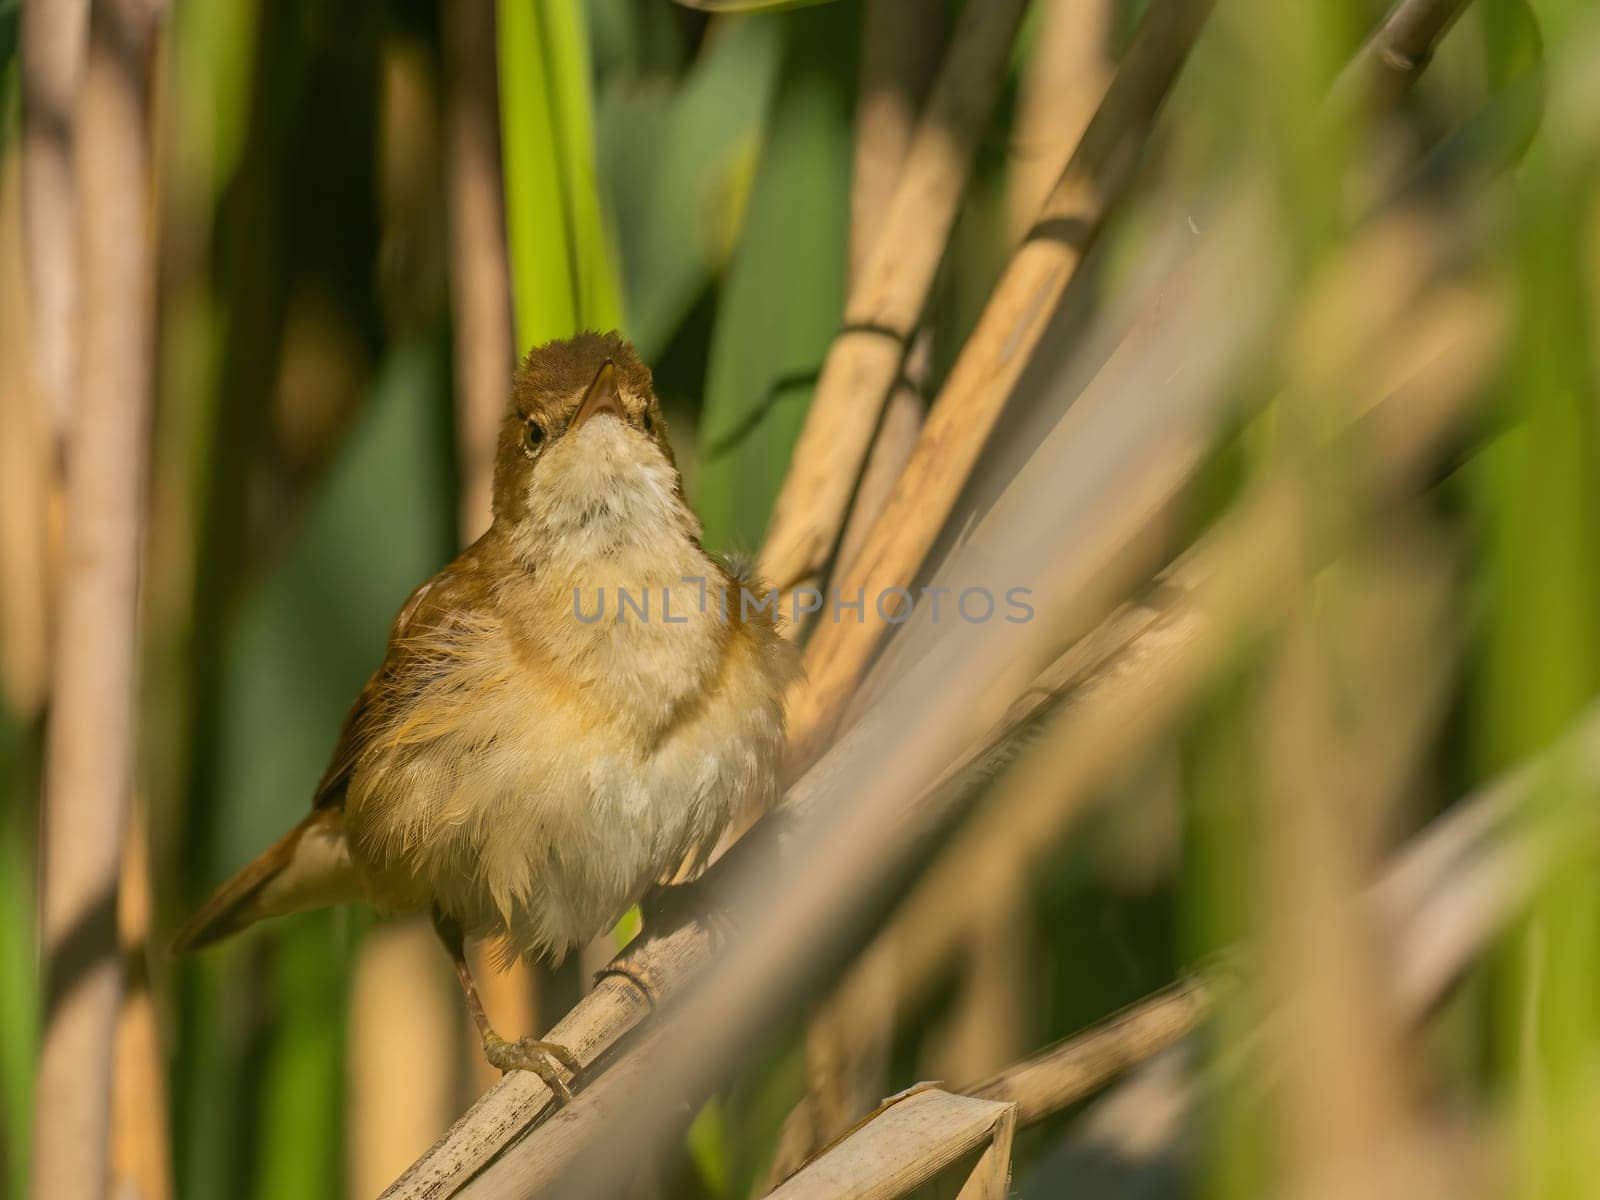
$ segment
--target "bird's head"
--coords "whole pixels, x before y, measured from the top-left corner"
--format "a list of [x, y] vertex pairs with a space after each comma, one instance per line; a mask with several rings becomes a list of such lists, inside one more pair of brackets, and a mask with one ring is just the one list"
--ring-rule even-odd
[[538, 560], [555, 544], [584, 557], [605, 557], [673, 535], [698, 537], [700, 527], [684, 500], [650, 371], [619, 333], [584, 333], [533, 348], [518, 368], [499, 438], [494, 481], [494, 519], [509, 535], [520, 557]]

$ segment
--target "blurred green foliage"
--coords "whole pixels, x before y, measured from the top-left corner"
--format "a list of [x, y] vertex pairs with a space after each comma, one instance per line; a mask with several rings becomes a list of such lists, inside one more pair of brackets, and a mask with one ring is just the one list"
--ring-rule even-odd
[[[1516, 274], [1519, 318], [1513, 348], [1495, 398], [1505, 430], [1475, 463], [1471, 478], [1483, 518], [1487, 597], [1478, 701], [1478, 752], [1485, 768], [1503, 768], [1552, 743], [1600, 690], [1600, 429], [1594, 335], [1599, 315], [1593, 290], [1595, 186], [1600, 179], [1600, 122], [1574, 85], [1593, 65], [1573, 56], [1593, 50], [1597, 25], [1592, 7], [1551, 1], [1532, 5], [1558, 88], [1548, 96], [1547, 114], [1518, 171], [1517, 203], [1506, 239]], [[1515, 1106], [1513, 1195], [1561, 1200], [1593, 1195], [1600, 1168], [1593, 1110], [1600, 1079], [1600, 881], [1588, 856], [1561, 853], [1543, 881], [1532, 909], [1507, 938], [1493, 967], [1500, 1064]], [[1532, 815], [1558, 847], [1572, 845], [1571, 832], [1594, 807], [1593, 791], [1572, 786], [1558, 765], [1544, 782]], [[1504, 43], [1492, 61], [1498, 76], [1509, 72], [1505, 60], [1526, 56], [1531, 35]]]
[[629, 333], [645, 360], [654, 362], [729, 257], [741, 225], [782, 51], [785, 30], [770, 20], [733, 21], [708, 33], [705, 46], [678, 78], [666, 71], [633, 72], [618, 61], [599, 99], [600, 152], [616, 216], [625, 294], [629, 297]]
[[37, 737], [0, 711], [0, 798], [4, 819], [0, 826], [0, 1119], [0, 1176], [10, 1196], [23, 1195], [27, 1178], [27, 1152], [32, 1126], [32, 1086], [38, 1018], [38, 983], [34, 936], [35, 796], [37, 792]]
[[601, 207], [602, 193], [596, 173], [588, 45], [580, 0], [499, 0], [498, 25], [503, 165], [517, 341], [524, 349], [587, 327], [604, 330], [623, 326], [622, 302]]
[[830, 340], [840, 323], [844, 301], [852, 129], [852, 13], [831, 6], [787, 18], [783, 64], [739, 242], [720, 290], [704, 395], [700, 476], [694, 499], [713, 549], [755, 551]]

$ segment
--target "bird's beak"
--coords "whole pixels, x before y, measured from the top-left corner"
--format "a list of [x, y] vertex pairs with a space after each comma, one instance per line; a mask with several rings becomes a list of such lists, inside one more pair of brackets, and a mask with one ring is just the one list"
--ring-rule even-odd
[[612, 359], [607, 359], [588, 388], [581, 404], [570, 424], [569, 430], [575, 431], [591, 418], [608, 412], [619, 420], [625, 418], [617, 382], [617, 373]]

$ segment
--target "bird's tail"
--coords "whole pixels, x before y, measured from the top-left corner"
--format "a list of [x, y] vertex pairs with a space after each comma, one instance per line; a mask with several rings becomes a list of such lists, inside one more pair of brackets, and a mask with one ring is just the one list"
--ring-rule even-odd
[[172, 954], [188, 953], [229, 936], [263, 918], [329, 905], [359, 898], [359, 888], [346, 843], [342, 811], [336, 807], [316, 810], [214, 892], [178, 932], [172, 944]]

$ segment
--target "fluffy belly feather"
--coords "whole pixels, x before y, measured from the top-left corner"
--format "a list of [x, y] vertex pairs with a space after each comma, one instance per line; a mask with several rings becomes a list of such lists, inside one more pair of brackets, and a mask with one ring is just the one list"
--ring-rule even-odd
[[[739, 626], [714, 630], [708, 626], [639, 627], [648, 644], [610, 648], [652, 661], [656, 675], [675, 657], [683, 683], [681, 697], [661, 681], [603, 688], [536, 658], [530, 662], [502, 644], [455, 655], [410, 707], [412, 717], [354, 772], [346, 799], [346, 819], [353, 861], [371, 894], [387, 907], [406, 910], [436, 904], [475, 935], [505, 935], [507, 954], [555, 957], [603, 932], [650, 886], [711, 849], [736, 813], [770, 801], [783, 734], [778, 656]], [[613, 629], [611, 638], [637, 636]]]

